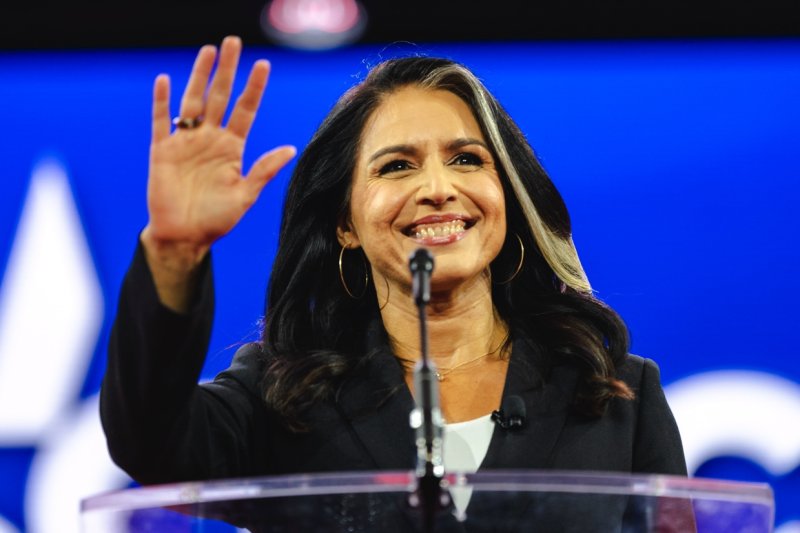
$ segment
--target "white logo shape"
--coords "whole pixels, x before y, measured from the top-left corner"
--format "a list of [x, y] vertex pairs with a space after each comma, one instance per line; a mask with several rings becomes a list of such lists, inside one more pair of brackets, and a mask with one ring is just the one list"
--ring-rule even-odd
[[[124, 488], [131, 480], [110, 460], [99, 418], [98, 396], [93, 396], [85, 401], [49, 431], [33, 461], [28, 480], [25, 501], [27, 528], [30, 533], [79, 533], [79, 502], [84, 498], [114, 489]], [[115, 522], [127, 518], [126, 514], [103, 513], [89, 524], [83, 523], [86, 532], [104, 532], [127, 531], [126, 527]]]
[[0, 292], [0, 446], [34, 445], [47, 427], [56, 421], [65, 409], [77, 400], [97, 339], [103, 315], [103, 299], [65, 172], [57, 162], [45, 161], [35, 167]]
[[694, 473], [706, 460], [725, 455], [733, 455], [755, 461], [775, 476], [784, 475], [800, 465], [800, 385], [772, 374], [749, 371], [719, 371], [694, 375], [669, 385], [665, 391], [681, 432], [689, 472]]
[[[70, 532], [78, 530], [78, 505], [81, 498], [106, 490], [125, 486], [129, 480], [109, 459], [100, 425], [96, 395], [79, 405], [80, 390], [93, 354], [103, 315], [103, 298], [64, 168], [56, 161], [44, 161], [35, 167], [0, 292], [0, 446], [36, 446], [37, 450], [27, 482], [25, 503], [27, 529], [32, 532]], [[0, 518], [0, 533], [16, 531], [9, 523]]]

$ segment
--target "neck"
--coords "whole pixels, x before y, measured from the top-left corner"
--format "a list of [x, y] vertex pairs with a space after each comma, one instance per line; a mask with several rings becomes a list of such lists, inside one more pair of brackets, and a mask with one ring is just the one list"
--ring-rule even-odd
[[[439, 368], [450, 368], [482, 354], [488, 354], [502, 343], [508, 332], [507, 326], [497, 314], [492, 303], [490, 279], [486, 275], [475, 279], [452, 290], [432, 292], [431, 301], [426, 310], [429, 344], [429, 356]], [[381, 312], [383, 323], [388, 334], [393, 352], [400, 358], [415, 361], [421, 359], [418, 312], [409, 287], [390, 284], [388, 300], [384, 291], [379, 290], [379, 301], [387, 301]]]

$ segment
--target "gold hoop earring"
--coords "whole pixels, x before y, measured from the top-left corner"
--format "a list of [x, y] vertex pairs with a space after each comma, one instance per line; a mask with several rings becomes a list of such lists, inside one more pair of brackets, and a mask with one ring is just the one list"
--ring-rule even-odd
[[365, 264], [365, 283], [363, 288], [361, 292], [358, 296], [354, 295], [352, 291], [348, 287], [343, 274], [343, 254], [346, 248], [343, 244], [338, 258], [338, 262], [339, 274], [340, 280], [344, 289], [349, 296], [354, 299], [360, 299], [366, 293], [369, 282], [369, 277], [368, 270], [366, 267], [366, 261]]
[[520, 247], [520, 258], [517, 266], [515, 270], [511, 276], [506, 280], [501, 282], [497, 282], [496, 285], [504, 285], [508, 284], [514, 280], [521, 270], [523, 266], [525, 254], [525, 250], [524, 245], [520, 236], [516, 232], [515, 235], [517, 239]]

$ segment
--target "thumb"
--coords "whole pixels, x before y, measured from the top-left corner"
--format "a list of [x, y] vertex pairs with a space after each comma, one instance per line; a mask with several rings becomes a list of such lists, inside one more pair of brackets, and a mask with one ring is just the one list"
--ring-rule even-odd
[[293, 146], [280, 146], [262, 155], [252, 166], [246, 177], [246, 181], [254, 197], [259, 195], [265, 185], [296, 155], [297, 149]]

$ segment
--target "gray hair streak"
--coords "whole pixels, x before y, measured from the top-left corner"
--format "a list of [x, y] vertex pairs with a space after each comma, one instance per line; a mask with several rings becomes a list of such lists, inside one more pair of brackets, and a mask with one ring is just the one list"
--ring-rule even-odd
[[458, 64], [453, 64], [435, 70], [420, 84], [424, 88], [439, 88], [446, 84], [445, 79], [455, 77], [464, 81], [472, 94], [477, 107], [474, 111], [489, 136], [489, 141], [507, 177], [524, 214], [540, 252], [557, 277], [568, 286], [581, 293], [590, 293], [592, 289], [581, 263], [575, 245], [570, 235], [565, 238], [558, 235], [544, 223], [524, 185], [503, 141], [496, 122], [496, 108], [487, 96], [486, 88], [470, 71]]

